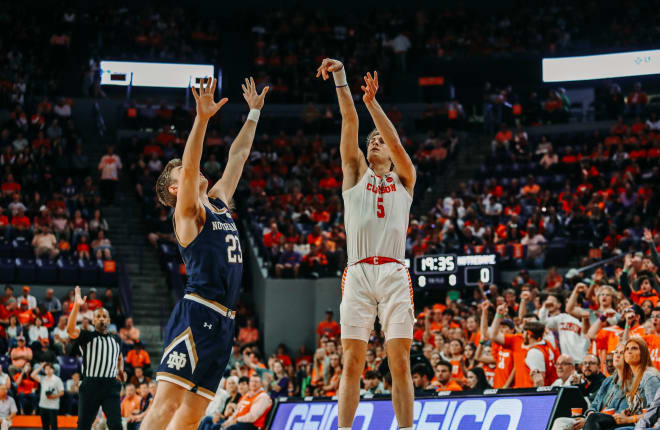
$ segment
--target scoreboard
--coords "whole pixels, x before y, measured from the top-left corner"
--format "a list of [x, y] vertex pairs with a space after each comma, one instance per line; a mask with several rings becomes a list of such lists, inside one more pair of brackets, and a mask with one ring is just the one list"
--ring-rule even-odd
[[411, 263], [411, 274], [414, 280], [414, 286], [420, 288], [434, 288], [475, 286], [480, 282], [487, 284], [496, 281], [496, 261], [497, 254], [476, 254], [466, 255], [448, 254], [426, 255], [414, 257]]

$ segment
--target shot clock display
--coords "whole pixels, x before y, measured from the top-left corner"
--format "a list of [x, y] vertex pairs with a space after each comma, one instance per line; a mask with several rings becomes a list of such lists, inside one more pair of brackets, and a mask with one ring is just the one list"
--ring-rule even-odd
[[475, 286], [479, 282], [486, 284], [495, 281], [496, 254], [476, 254], [470, 255], [441, 254], [437, 255], [430, 255], [418, 256], [414, 258], [412, 270], [416, 286], [420, 288], [433, 287], [450, 287]]

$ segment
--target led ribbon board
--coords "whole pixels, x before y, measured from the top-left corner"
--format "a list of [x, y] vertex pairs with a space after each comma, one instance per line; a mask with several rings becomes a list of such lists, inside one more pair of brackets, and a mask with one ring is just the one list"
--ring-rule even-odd
[[634, 51], [621, 53], [571, 57], [547, 58], [542, 59], [543, 82], [555, 82], [588, 80], [647, 75], [660, 74], [660, 50], [650, 50], [648, 51]]
[[[419, 399], [414, 402], [414, 429], [464, 430], [545, 430], [551, 417], [556, 395], [525, 395], [521, 396], [483, 397], [457, 397], [430, 399]], [[275, 430], [337, 430], [337, 402], [322, 401], [279, 403], [272, 419], [270, 429]], [[391, 400], [360, 400], [353, 425], [353, 429], [370, 430], [396, 430], [398, 427]]]
[[132, 72], [132, 87], [186, 88], [190, 85], [195, 86], [196, 79], [214, 76], [214, 65], [196, 64], [158, 63], [142, 62], [111, 61], [100, 61], [101, 75], [101, 85], [107, 85], [128, 86], [131, 81]]

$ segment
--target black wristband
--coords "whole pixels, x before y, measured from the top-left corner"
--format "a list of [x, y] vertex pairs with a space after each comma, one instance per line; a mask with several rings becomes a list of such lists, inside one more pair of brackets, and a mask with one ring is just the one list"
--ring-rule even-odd
[[349, 85], [347, 84], [343, 84], [345, 85], [336, 86], [336, 88], [339, 88], [346, 87]]

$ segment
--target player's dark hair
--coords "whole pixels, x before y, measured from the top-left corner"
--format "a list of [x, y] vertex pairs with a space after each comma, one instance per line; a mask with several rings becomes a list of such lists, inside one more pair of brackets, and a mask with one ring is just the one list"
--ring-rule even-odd
[[171, 177], [171, 172], [173, 169], [182, 165], [182, 159], [176, 158], [169, 161], [158, 178], [155, 187], [155, 191], [159, 201], [162, 204], [169, 207], [175, 207], [177, 199], [169, 190], [169, 187], [175, 182]]
[[366, 139], [366, 142], [367, 146], [368, 146], [373, 137], [380, 134], [377, 128], [374, 128], [368, 135]]
[[249, 377], [243, 376], [241, 378], [240, 376], [238, 383], [241, 384], [239, 383], [244, 383], [248, 384], [249, 382]]

